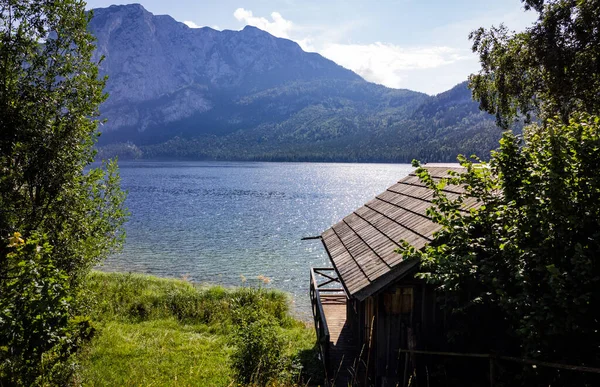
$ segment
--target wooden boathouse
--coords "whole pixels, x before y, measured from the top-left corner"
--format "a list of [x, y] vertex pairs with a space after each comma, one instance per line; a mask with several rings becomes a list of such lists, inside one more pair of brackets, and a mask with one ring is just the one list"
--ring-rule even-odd
[[[426, 211], [432, 204], [433, 192], [424, 185], [415, 174], [407, 176], [321, 234], [320, 238], [332, 264], [330, 268], [312, 268], [310, 278], [310, 294], [317, 337], [329, 384], [343, 385], [403, 386], [414, 370], [419, 366], [414, 359], [399, 349], [429, 349], [438, 347], [437, 342], [444, 339], [443, 317], [437, 305], [433, 289], [415, 276], [419, 261], [403, 259], [401, 254], [396, 252], [402, 239], [419, 249], [432, 241], [433, 234], [441, 228], [427, 216]], [[463, 172], [463, 168], [457, 164], [425, 165], [434, 179], [448, 177], [448, 171]], [[456, 197], [464, 191], [459, 186], [447, 186], [443, 189], [450, 198]], [[464, 201], [464, 211], [478, 204], [474, 198]]]

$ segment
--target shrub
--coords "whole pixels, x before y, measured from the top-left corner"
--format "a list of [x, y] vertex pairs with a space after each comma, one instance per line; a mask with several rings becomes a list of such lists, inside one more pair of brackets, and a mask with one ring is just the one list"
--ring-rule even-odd
[[[447, 310], [446, 328], [451, 332], [451, 351], [494, 352], [558, 363], [600, 366], [600, 322], [600, 176], [597, 169], [600, 164], [600, 117], [576, 113], [568, 125], [557, 120], [547, 120], [543, 126], [533, 125], [525, 128], [522, 140], [510, 132], [505, 133], [498, 149], [487, 166], [461, 160], [467, 171], [444, 182], [436, 181], [422, 167], [416, 172], [428, 187], [434, 191], [433, 206], [427, 213], [443, 227], [437, 234], [434, 242], [420, 251], [410, 247], [402, 252], [405, 257], [421, 259], [421, 275], [440, 290], [442, 306]], [[592, 374], [559, 372], [550, 368], [528, 368], [517, 376], [524, 378], [534, 374], [541, 385], [582, 386], [598, 385]], [[465, 186], [466, 194], [453, 200], [441, 191], [445, 183]], [[475, 198], [482, 206], [467, 213], [460, 208], [466, 198]], [[518, 382], [513, 380], [511, 385], [531, 385], [528, 380]]]
[[0, 377], [0, 385], [26, 385], [65, 384], [74, 370], [69, 358], [80, 346], [82, 342], [90, 339], [95, 331], [87, 318], [75, 316], [68, 276], [61, 270], [56, 267], [52, 259], [52, 249], [50, 245], [34, 237], [25, 240], [16, 232], [11, 239], [11, 252], [6, 255], [11, 278], [2, 282], [0, 302]]
[[276, 379], [284, 368], [285, 360], [283, 355], [284, 341], [278, 331], [277, 325], [272, 321], [260, 316], [256, 312], [247, 310], [246, 316], [236, 328], [231, 342], [235, 348], [231, 358], [233, 371], [238, 381], [245, 384], [254, 383], [260, 385], [265, 385], [270, 381]]
[[288, 314], [289, 309], [287, 296], [283, 292], [248, 287], [228, 289], [218, 286], [204, 287], [180, 280], [164, 279], [138, 274], [111, 273], [93, 272], [88, 276], [86, 285], [90, 302], [93, 306], [92, 317], [99, 320], [108, 319], [116, 319], [124, 321], [141, 321], [158, 318], [175, 318], [180, 321], [193, 324], [208, 324], [217, 325], [226, 330], [233, 324], [241, 323], [242, 316], [252, 310], [260, 310], [262, 314], [282, 326], [290, 326], [294, 321]]

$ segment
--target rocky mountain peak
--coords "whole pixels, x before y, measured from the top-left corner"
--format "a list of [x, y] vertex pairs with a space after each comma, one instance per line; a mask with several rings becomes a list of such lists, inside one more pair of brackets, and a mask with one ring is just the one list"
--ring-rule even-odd
[[247, 26], [241, 31], [219, 31], [209, 28], [192, 29], [166, 15], [155, 16], [139, 4], [111, 6], [92, 10], [94, 15], [89, 27], [97, 39], [96, 59], [105, 56], [100, 66], [101, 73], [109, 75], [106, 91], [111, 95], [101, 109], [106, 116], [112, 118], [103, 130], [108, 131], [126, 127], [135, 127], [141, 131], [211, 110], [214, 105], [214, 98], [220, 94], [238, 95], [253, 91], [259, 91], [291, 82], [310, 81], [317, 79], [341, 79], [365, 82], [358, 75], [317, 54], [305, 53], [296, 42], [275, 37], [255, 27]]

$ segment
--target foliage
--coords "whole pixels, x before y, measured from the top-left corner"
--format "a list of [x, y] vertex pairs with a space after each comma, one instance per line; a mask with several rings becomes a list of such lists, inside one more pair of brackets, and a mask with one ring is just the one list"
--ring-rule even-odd
[[[495, 114], [499, 125], [506, 129], [516, 117], [538, 118], [542, 123], [525, 128], [522, 138], [508, 131], [502, 137], [499, 150], [493, 152], [490, 162], [473, 164], [459, 157], [467, 172], [441, 182], [431, 178], [423, 168], [417, 169], [421, 178], [435, 193], [434, 207], [428, 211], [432, 219], [443, 226], [431, 245], [420, 252], [406, 245], [405, 256], [421, 259], [422, 276], [438, 287], [450, 326], [449, 346], [456, 350], [474, 352], [494, 352], [560, 363], [600, 366], [598, 331], [600, 292], [600, 267], [595, 259], [600, 251], [600, 182], [598, 175], [600, 140], [599, 56], [600, 52], [600, 4], [594, 0], [524, 0], [525, 8], [539, 13], [537, 22], [523, 33], [511, 33], [503, 26], [477, 30], [471, 34], [473, 49], [481, 55], [482, 71], [470, 77], [470, 86], [482, 109]], [[560, 372], [551, 368], [533, 369], [517, 367], [503, 369], [505, 385], [550, 385], [571, 386], [598, 385], [589, 374]], [[465, 194], [450, 198], [441, 190], [445, 184], [464, 186]], [[481, 207], [464, 212], [461, 206], [478, 201]]]
[[[596, 258], [600, 252], [600, 179], [597, 170], [600, 160], [600, 117], [581, 114], [573, 117], [567, 126], [559, 118], [547, 121], [546, 128], [536, 125], [526, 127], [522, 141], [510, 132], [504, 134], [499, 150], [493, 153], [490, 163], [470, 163], [461, 157], [461, 163], [468, 171], [441, 182], [430, 177], [424, 167], [417, 170], [420, 177], [434, 193], [434, 206], [427, 212], [432, 219], [443, 226], [432, 244], [420, 252], [410, 247], [403, 253], [408, 257], [421, 259], [422, 274], [445, 295], [444, 308], [452, 313], [452, 337], [454, 349], [484, 352], [494, 351], [559, 363], [600, 366], [599, 340], [600, 302], [600, 266]], [[547, 369], [529, 370], [520, 375], [523, 379], [512, 383], [526, 385], [528, 373], [537, 373], [537, 380], [545, 379], [546, 385], [593, 385], [584, 374], [566, 374]], [[463, 185], [467, 192], [457, 198], [450, 198], [441, 190], [446, 184]], [[465, 214], [460, 208], [465, 202], [478, 200], [481, 206]]]
[[[124, 385], [137, 384], [223, 386], [231, 385], [235, 375], [232, 358], [237, 349], [235, 344], [237, 335], [243, 332], [242, 327], [259, 317], [281, 345], [277, 347], [280, 361], [279, 372], [272, 381], [272, 385], [290, 386], [299, 380], [316, 379], [321, 366], [314, 348], [314, 330], [289, 316], [287, 295], [279, 291], [246, 287], [231, 289], [209, 286], [198, 286], [183, 280], [163, 279], [146, 275], [92, 272], [86, 284], [92, 310], [92, 318], [99, 331], [88, 348], [81, 355], [83, 384], [102, 385]], [[256, 377], [261, 380], [265, 379], [262, 368]], [[255, 331], [244, 333], [250, 337]]]
[[[124, 218], [123, 199], [115, 162], [106, 164], [104, 169], [84, 169], [93, 159], [93, 146], [96, 136], [98, 105], [106, 98], [101, 91], [105, 80], [99, 79], [96, 64], [92, 63], [93, 39], [86, 29], [90, 16], [85, 10], [85, 2], [78, 1], [3, 0], [0, 4], [0, 191], [0, 278], [1, 363], [0, 383], [14, 384], [49, 383], [56, 370], [91, 332], [85, 320], [78, 319], [77, 298], [80, 280], [90, 268], [118, 246], [123, 236], [121, 226]], [[23, 246], [14, 243], [15, 234], [24, 242]]]
[[71, 291], [67, 275], [55, 266], [52, 256], [52, 247], [43, 239], [30, 238], [25, 242], [17, 231], [11, 239], [11, 250], [6, 257], [11, 277], [3, 281], [2, 292], [0, 299], [0, 330], [2, 334], [0, 341], [0, 373], [2, 382], [8, 380], [17, 385], [41, 385], [68, 377], [68, 361], [71, 354], [95, 332], [88, 319], [76, 315], [72, 302]]
[[563, 123], [568, 123], [571, 112], [580, 111], [596, 114], [600, 114], [600, 75], [597, 67], [600, 62], [600, 0], [523, 0], [527, 9], [539, 13], [535, 24], [520, 33], [511, 32], [503, 25], [487, 29], [481, 28], [471, 33], [470, 38], [473, 42], [473, 51], [479, 54], [482, 67], [479, 73], [470, 77], [470, 83], [475, 99], [479, 100], [481, 108], [495, 115], [500, 126], [506, 129], [517, 115], [537, 116], [544, 120], [558, 115]]
[[269, 381], [277, 379], [284, 366], [283, 352], [284, 346], [282, 338], [279, 334], [275, 323], [254, 310], [246, 309], [240, 319], [232, 339], [232, 344], [235, 349], [232, 355], [232, 367], [238, 381], [243, 384], [254, 383], [260, 385], [266, 385]]

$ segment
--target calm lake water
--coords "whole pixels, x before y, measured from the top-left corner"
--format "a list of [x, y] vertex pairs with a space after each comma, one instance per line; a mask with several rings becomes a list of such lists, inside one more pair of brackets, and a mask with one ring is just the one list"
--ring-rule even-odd
[[330, 266], [325, 252], [319, 240], [301, 241], [302, 237], [317, 235], [413, 170], [410, 165], [368, 164], [216, 162], [119, 162], [123, 188], [129, 192], [126, 204], [132, 215], [126, 226], [127, 238], [123, 251], [105, 262], [103, 270], [147, 273], [167, 277], [189, 277], [190, 281], [237, 286], [242, 284], [242, 276], [248, 279], [246, 284], [257, 284], [259, 274], [272, 279], [270, 286], [293, 294], [295, 312], [303, 318], [310, 312], [308, 293], [309, 267], [314, 266]]

